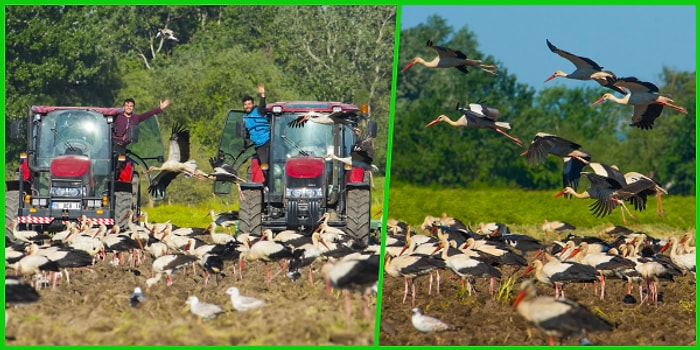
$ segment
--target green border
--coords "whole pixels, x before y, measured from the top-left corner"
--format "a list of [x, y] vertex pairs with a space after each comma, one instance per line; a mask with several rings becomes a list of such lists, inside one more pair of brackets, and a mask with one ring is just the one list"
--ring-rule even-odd
[[[426, 0], [380, 1], [295, 1], [294, 5], [327, 5], [331, 4], [358, 5], [397, 5], [394, 59], [392, 77], [392, 93], [388, 129], [387, 152], [384, 197], [382, 216], [382, 233], [386, 234], [386, 221], [388, 217], [390, 178], [395, 115], [395, 104], [399, 41], [401, 28], [401, 16], [402, 6], [409, 5], [462, 5], [561, 5], [561, 2], [543, 1], [531, 1], [526, 4], [510, 1], [486, 1], [482, 0], [470, 1], [466, 4], [462, 1], [443, 0], [436, 4], [426, 4]], [[381, 320], [383, 273], [384, 267], [381, 263], [378, 281], [379, 290], [377, 295], [374, 345], [369, 347], [363, 346], [355, 346], [343, 347], [350, 349], [374, 348], [379, 347], [379, 332], [381, 324]], [[173, 0], [175, 1], [106, 1], [104, 5], [193, 5], [194, 1]], [[586, 1], [575, 0], [567, 1], [566, 5], [653, 5], [659, 3], [646, 3], [638, 1], [616, 1], [612, 4], [608, 1]], [[235, 2], [236, 5], [250, 4], [263, 5], [290, 5], [290, 3], [281, 1], [259, 0]], [[69, 4], [78, 5], [95, 3], [84, 1], [40, 1], [45, 5], [60, 5]], [[663, 6], [676, 5], [689, 5], [696, 6], [696, 18], [698, 9], [694, 1], [676, 1], [667, 1]], [[4, 2], [4, 5], [35, 5], [37, 1], [26, 1], [16, 0]], [[235, 4], [228, 1], [207, 1], [206, 5]], [[0, 127], [3, 143], [3, 152], [5, 143], [5, 122]], [[292, 348], [305, 349], [309, 346], [285, 346], [276, 348]], [[410, 348], [424, 348], [437, 349], [446, 347], [415, 346]], [[382, 240], [381, 251], [382, 262], [385, 251], [384, 239]], [[408, 346], [381, 346], [381, 348], [409, 348]], [[637, 347], [629, 346], [617, 347], [617, 349], [632, 349]], [[337, 346], [316, 346], [315, 348], [337, 348]], [[41, 347], [17, 346], [16, 348], [43, 348]], [[82, 346], [78, 348], [98, 348], [98, 346]], [[115, 346], [99, 346], [99, 348], [119, 348]], [[5, 189], [3, 185], [0, 192], [5, 198]], [[477, 346], [473, 348], [481, 349], [492, 348], [484, 346]], [[1, 98], [3, 107], [5, 104], [5, 93]], [[522, 345], [508, 348], [530, 348]], [[150, 348], [171, 348], [164, 346], [155, 346]], [[270, 346], [260, 346], [254, 348], [273, 348]], [[696, 199], [700, 192], [696, 185]], [[4, 27], [1, 42], [4, 44]], [[3, 5], [2, 13], [5, 19], [5, 9]], [[696, 141], [696, 155], [699, 148]], [[696, 221], [700, 216], [696, 211]], [[61, 348], [75, 348], [68, 346], [62, 346]], [[2, 76], [4, 81], [5, 73], [3, 69]], [[698, 327], [696, 322], [696, 340]], [[223, 346], [217, 346], [212, 348], [223, 348]], [[696, 173], [699, 168], [696, 162]], [[3, 54], [2, 60], [4, 64], [5, 59]], [[6, 175], [3, 167], [2, 174]], [[252, 346], [243, 346], [244, 349]], [[4, 301], [4, 288], [2, 293]], [[698, 313], [696, 307], [696, 320]], [[2, 332], [4, 334], [4, 326]]]

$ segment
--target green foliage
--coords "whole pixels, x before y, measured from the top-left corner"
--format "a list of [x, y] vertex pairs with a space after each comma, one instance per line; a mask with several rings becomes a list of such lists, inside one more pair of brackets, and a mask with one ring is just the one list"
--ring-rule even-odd
[[500, 121], [511, 122], [510, 134], [522, 140], [526, 148], [537, 132], [554, 134], [578, 143], [592, 155], [592, 161], [618, 165], [622, 172], [637, 171], [658, 180], [673, 194], [694, 195], [695, 188], [695, 72], [676, 72], [664, 66], [659, 87], [662, 93], [673, 95], [677, 103], [689, 109], [688, 116], [666, 107], [652, 130], [641, 130], [630, 126], [633, 107], [608, 102], [591, 106], [602, 94], [610, 91], [591, 82], [582, 83], [581, 87], [567, 88], [554, 84], [535, 95], [532, 88], [518, 82], [498, 60], [479, 51], [476, 36], [465, 26], [455, 31], [440, 16], [431, 16], [423, 23], [401, 31], [399, 56], [400, 68], [417, 55], [429, 61], [437, 54], [425, 44], [430, 39], [437, 45], [461, 50], [470, 58], [498, 65], [499, 76], [495, 77], [473, 68], [465, 75], [453, 68], [430, 69], [417, 65], [398, 75], [395, 114], [395, 130], [392, 154], [392, 180], [419, 185], [457, 188], [512, 187], [527, 189], [559, 189], [562, 185], [561, 178], [562, 160], [550, 155], [545, 165], [529, 166], [517, 146], [492, 130], [484, 130], [457, 128], [441, 123], [426, 129], [425, 125], [442, 113], [455, 121], [461, 114], [453, 109], [458, 102], [463, 105], [481, 100], [500, 111]]

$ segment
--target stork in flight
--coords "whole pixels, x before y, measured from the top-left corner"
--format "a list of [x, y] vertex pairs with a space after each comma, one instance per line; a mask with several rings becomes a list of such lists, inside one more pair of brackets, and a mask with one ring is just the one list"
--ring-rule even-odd
[[357, 122], [349, 118], [355, 114], [341, 111], [329, 113], [325, 113], [310, 111], [294, 119], [288, 123], [288, 126], [292, 128], [303, 127], [309, 121], [321, 124], [353, 124]]
[[609, 88], [620, 93], [624, 94], [627, 92], [622, 88], [614, 85], [606, 78], [608, 77], [615, 78], [614, 72], [602, 69], [603, 67], [587, 57], [578, 56], [566, 51], [559, 49], [548, 40], [547, 41], [547, 45], [551, 51], [568, 60], [576, 66], [576, 70], [574, 72], [567, 74], [560, 70], [558, 70], [544, 81], [546, 82], [558, 77], [562, 77], [577, 80], [594, 80], [602, 86]]
[[407, 70], [416, 63], [420, 63], [426, 67], [433, 68], [443, 68], [454, 67], [464, 73], [468, 73], [467, 66], [478, 68], [490, 74], [497, 75], [497, 74], [494, 70], [498, 66], [483, 64], [481, 60], [468, 59], [466, 55], [461, 51], [434, 45], [432, 41], [428, 41], [427, 46], [437, 51], [438, 55], [432, 61], [426, 62], [422, 57], [415, 57], [403, 68], [402, 72]]
[[589, 188], [582, 193], [578, 193], [570, 187], [566, 187], [554, 196], [557, 197], [563, 194], [570, 194], [577, 198], [584, 199], [588, 198], [597, 200], [590, 207], [591, 211], [598, 217], [603, 217], [608, 215], [614, 210], [617, 205], [621, 206], [621, 210], [623, 222], [627, 225], [627, 221], [624, 215], [626, 211], [632, 219], [637, 220], [624, 203], [624, 201], [629, 201], [634, 204], [635, 208], [640, 211], [646, 207], [646, 195], [644, 192], [657, 185], [653, 180], [646, 178], [640, 178], [633, 182], [628, 183], [623, 174], [618, 170], [616, 166], [610, 166], [599, 163], [590, 163], [589, 165], [595, 172], [581, 172], [587, 177], [591, 184]]
[[163, 40], [172, 40], [176, 42], [180, 41], [174, 36], [174, 32], [170, 29], [164, 28], [160, 29], [159, 29], [156, 35], [156, 38], [163, 38]]
[[562, 176], [564, 187], [571, 187], [575, 190], [577, 190], [581, 172], [584, 166], [590, 163], [591, 156], [587, 153], [580, 150], [581, 145], [558, 136], [542, 132], [538, 132], [535, 136], [528, 149], [520, 154], [526, 156], [530, 165], [539, 164], [544, 164], [549, 153], [559, 157], [564, 160]]
[[501, 129], [511, 129], [510, 124], [506, 122], [500, 122], [496, 121], [500, 114], [497, 109], [485, 105], [479, 102], [469, 104], [469, 109], [463, 108], [462, 109], [458, 103], [457, 108], [463, 115], [456, 121], [451, 120], [450, 118], [444, 115], [440, 115], [436, 119], [425, 125], [426, 128], [443, 121], [453, 126], [458, 127], [492, 129], [507, 137], [521, 147], [523, 145], [522, 141], [508, 134]]
[[149, 186], [148, 191], [152, 196], [164, 196], [166, 188], [174, 178], [182, 172], [189, 176], [194, 176], [199, 179], [203, 179], [203, 175], [196, 167], [196, 163], [194, 159], [189, 159], [190, 153], [190, 137], [189, 130], [179, 124], [175, 124], [172, 129], [172, 133], [169, 143], [169, 152], [167, 160], [159, 167], [151, 166], [146, 172], [147, 174], [155, 170], [160, 172], [154, 177]]
[[[240, 184], [241, 182], [245, 182], [246, 180], [238, 176], [238, 172], [232, 165], [224, 163], [223, 158], [217, 157], [210, 158], [210, 163], [213, 169], [213, 172], [205, 175], [207, 179], [212, 179], [216, 181], [229, 182], [233, 182], [237, 187], [239, 195], [239, 199], [244, 202], [244, 198]], [[238, 159], [234, 159], [234, 162]]]
[[655, 119], [659, 117], [665, 105], [681, 112], [687, 115], [687, 110], [683, 107], [672, 104], [674, 100], [667, 96], [659, 94], [659, 90], [657, 86], [649, 82], [641, 81], [634, 77], [617, 78], [615, 79], [608, 77], [607, 80], [614, 86], [625, 89], [628, 91], [624, 97], [620, 98], [608, 93], [604, 94], [601, 98], [594, 102], [593, 106], [606, 100], [611, 100], [617, 103], [634, 105], [634, 109], [631, 126], [646, 130], [652, 129]]

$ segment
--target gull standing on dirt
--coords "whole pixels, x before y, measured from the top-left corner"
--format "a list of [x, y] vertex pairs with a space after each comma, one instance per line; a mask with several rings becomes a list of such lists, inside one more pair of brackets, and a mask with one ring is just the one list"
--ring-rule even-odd
[[236, 287], [231, 287], [226, 290], [226, 294], [230, 295], [231, 300], [233, 308], [237, 311], [244, 312], [255, 309], [261, 307], [265, 305], [265, 301], [254, 297], [246, 296], [241, 295], [239, 289]]
[[198, 297], [194, 296], [190, 296], [186, 301], [185, 305], [190, 305], [190, 311], [195, 315], [204, 320], [208, 320], [216, 318], [223, 310], [220, 306], [213, 304], [203, 303], [199, 302]]
[[136, 307], [145, 301], [145, 296], [141, 288], [140, 287], [136, 287], [133, 292], [130, 296], [129, 301], [130, 306], [132, 307]]
[[422, 314], [419, 308], [416, 307], [412, 308], [412, 313], [411, 320], [413, 325], [418, 331], [426, 333], [431, 332], [437, 332], [454, 329], [452, 326], [434, 317], [428, 316]]

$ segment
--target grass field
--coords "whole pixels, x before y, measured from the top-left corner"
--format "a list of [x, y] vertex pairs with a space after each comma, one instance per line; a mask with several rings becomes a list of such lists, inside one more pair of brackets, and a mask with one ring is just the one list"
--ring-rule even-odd
[[565, 221], [577, 227], [576, 233], [582, 235], [594, 234], [611, 225], [622, 225], [634, 230], [651, 233], [667, 233], [673, 235], [695, 229], [696, 221], [696, 197], [662, 196], [663, 206], [666, 216], [658, 217], [655, 213], [657, 204], [655, 196], [648, 198], [646, 210], [641, 212], [631, 209], [638, 220], [628, 220], [628, 224], [624, 225], [619, 208], [608, 216], [601, 218], [594, 217], [588, 207], [594, 200], [557, 198], [553, 198], [557, 191], [529, 191], [518, 189], [444, 189], [420, 187], [408, 185], [391, 185], [388, 207], [389, 218], [397, 219], [419, 227], [426, 215], [439, 216], [444, 212], [475, 228], [479, 222], [505, 222], [514, 232], [528, 234], [537, 237], [542, 235], [541, 226], [545, 219], [552, 221]]

